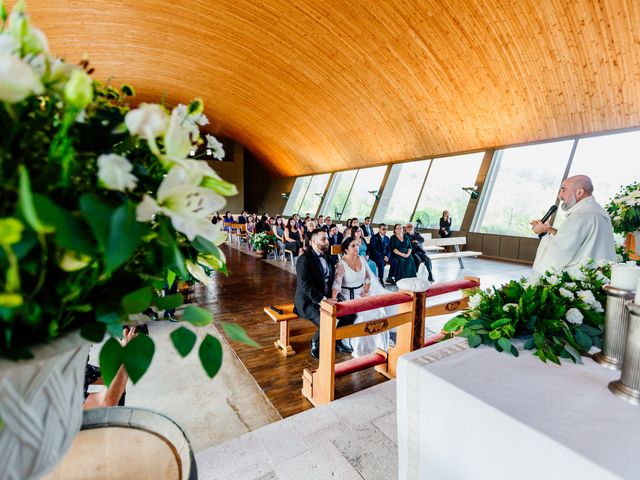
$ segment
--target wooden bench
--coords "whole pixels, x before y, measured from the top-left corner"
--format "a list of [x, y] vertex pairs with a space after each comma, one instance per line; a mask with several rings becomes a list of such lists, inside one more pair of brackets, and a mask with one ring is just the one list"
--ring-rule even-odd
[[[283, 312], [282, 315], [268, 307], [264, 307], [264, 311], [274, 322], [279, 324], [280, 328], [279, 338], [274, 343], [276, 349], [282, 353], [285, 357], [293, 355], [296, 353], [293, 349], [290, 343], [290, 338], [309, 334], [315, 332], [316, 328], [309, 320], [301, 319], [293, 312], [294, 304], [285, 304], [283, 305], [275, 305], [275, 307]], [[291, 329], [291, 323], [297, 320], [301, 320], [294, 330]], [[302, 321], [311, 325], [301, 325]]]
[[333, 255], [337, 255], [340, 259], [341, 258], [343, 253], [341, 245], [331, 245], [330, 248], [330, 255], [335, 256]]
[[462, 258], [467, 257], [476, 257], [482, 255], [482, 252], [474, 251], [460, 251], [460, 245], [466, 245], [466, 237], [448, 237], [450, 238], [430, 239], [425, 239], [424, 246], [433, 246], [440, 247], [453, 246], [455, 250], [454, 252], [448, 252], [429, 254], [429, 258], [432, 260], [437, 260], [449, 258], [457, 258], [461, 269], [465, 267]]
[[[302, 378], [303, 382], [302, 393], [315, 407], [335, 400], [335, 377], [372, 367], [389, 378], [395, 378], [397, 361], [400, 356], [411, 351], [413, 340], [415, 296], [411, 292], [397, 292], [330, 304], [324, 301], [321, 304], [319, 365], [317, 369], [304, 369]], [[335, 341], [344, 339], [378, 334], [393, 328], [397, 329], [396, 341], [394, 346], [385, 351], [379, 349], [374, 353], [367, 356], [335, 364]], [[383, 307], [395, 306], [397, 313], [388, 317], [336, 328], [337, 317]]]

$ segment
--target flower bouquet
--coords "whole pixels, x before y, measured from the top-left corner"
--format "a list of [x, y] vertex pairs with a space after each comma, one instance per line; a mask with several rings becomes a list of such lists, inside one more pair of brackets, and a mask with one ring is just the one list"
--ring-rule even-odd
[[592, 346], [601, 347], [603, 334], [604, 314], [603, 304], [607, 298], [601, 287], [609, 282], [611, 267], [610, 262], [590, 263], [561, 272], [550, 272], [530, 280], [513, 281], [501, 287], [479, 292], [469, 298], [470, 309], [449, 321], [444, 327], [444, 331], [451, 334], [457, 333], [467, 338], [471, 348], [483, 344], [492, 346], [498, 351], [518, 356], [519, 352], [512, 342], [516, 338], [525, 338], [524, 349], [531, 350], [544, 362], [549, 361], [559, 364], [559, 357], [581, 363], [581, 355], [585, 355]]
[[275, 245], [276, 241], [276, 237], [272, 234], [267, 232], [261, 232], [256, 234], [250, 235], [249, 242], [254, 251], [258, 252], [261, 251], [266, 251], [269, 245]]
[[613, 229], [615, 233], [626, 235], [626, 247], [622, 254], [624, 260], [633, 260], [640, 261], [639, 251], [640, 243], [640, 183], [635, 182], [622, 188], [606, 206], [607, 211], [611, 217]]

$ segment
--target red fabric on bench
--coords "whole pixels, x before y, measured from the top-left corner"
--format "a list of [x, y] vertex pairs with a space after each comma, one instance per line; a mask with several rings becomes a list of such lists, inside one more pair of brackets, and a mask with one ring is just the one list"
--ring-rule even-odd
[[337, 303], [336, 306], [336, 317], [340, 317], [346, 315], [399, 304], [408, 302], [411, 298], [410, 294], [401, 292], [392, 293], [360, 298]]
[[386, 358], [382, 355], [375, 353], [364, 356], [348, 360], [335, 365], [335, 378], [359, 371], [382, 364], [386, 363]]
[[480, 286], [480, 283], [472, 280], [463, 279], [448, 282], [436, 283], [426, 290], [427, 297], [431, 297], [440, 295], [452, 292], [463, 289], [468, 289], [478, 287]]

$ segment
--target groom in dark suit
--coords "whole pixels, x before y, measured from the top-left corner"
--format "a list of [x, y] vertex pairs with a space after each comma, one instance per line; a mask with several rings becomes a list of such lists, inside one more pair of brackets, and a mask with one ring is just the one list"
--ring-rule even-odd
[[[311, 341], [311, 356], [318, 359], [319, 351], [320, 302], [324, 300], [334, 304], [336, 300], [332, 298], [332, 287], [334, 279], [334, 268], [332, 260], [326, 253], [329, 244], [327, 233], [320, 229], [316, 229], [311, 232], [310, 239], [310, 244], [305, 253], [298, 258], [296, 269], [297, 277], [294, 312], [302, 318], [310, 319], [318, 328]], [[338, 327], [353, 323], [356, 315], [349, 315], [338, 319]], [[349, 353], [353, 350], [340, 340], [336, 344], [336, 351]]]
[[391, 252], [390, 249], [390, 240], [386, 235], [387, 229], [387, 225], [381, 222], [378, 233], [372, 236], [369, 243], [369, 257], [376, 265], [380, 282], [384, 285], [383, 277], [385, 264], [389, 262]]

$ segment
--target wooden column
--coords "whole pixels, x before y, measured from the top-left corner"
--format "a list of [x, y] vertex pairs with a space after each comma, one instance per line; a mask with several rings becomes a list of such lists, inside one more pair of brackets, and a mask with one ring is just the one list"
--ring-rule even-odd
[[415, 292], [415, 304], [413, 328], [413, 338], [412, 351], [420, 349], [424, 344], [425, 323], [426, 307], [426, 302], [427, 294], [425, 290], [421, 292]]

